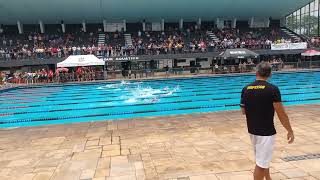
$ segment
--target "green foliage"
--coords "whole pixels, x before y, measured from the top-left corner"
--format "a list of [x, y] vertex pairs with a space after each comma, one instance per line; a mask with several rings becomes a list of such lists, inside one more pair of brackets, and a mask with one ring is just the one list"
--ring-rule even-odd
[[317, 16], [303, 15], [302, 14], [301, 19], [299, 19], [295, 16], [291, 15], [286, 18], [286, 24], [288, 28], [294, 31], [298, 29], [299, 31], [301, 28], [301, 33], [307, 35], [317, 35], [318, 33], [318, 18]]

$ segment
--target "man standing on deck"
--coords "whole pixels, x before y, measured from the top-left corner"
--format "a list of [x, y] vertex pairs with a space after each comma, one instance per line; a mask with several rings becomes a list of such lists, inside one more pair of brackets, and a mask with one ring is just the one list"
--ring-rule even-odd
[[269, 164], [272, 159], [273, 147], [274, 147], [276, 130], [274, 126], [274, 111], [276, 111], [281, 123], [287, 131], [287, 139], [289, 144], [293, 143], [294, 139], [294, 134], [290, 124], [289, 119], [282, 104], [281, 99], [281, 95], [278, 87], [267, 82], [267, 81], [271, 76], [271, 68], [270, 64], [266, 62], [261, 62], [257, 67], [256, 77], [256, 81], [250, 84], [243, 88], [241, 96], [241, 107], [242, 113], [246, 115], [248, 131], [250, 135], [251, 140], [253, 144], [255, 156], [256, 166], [254, 172], [254, 180], [263, 180], [264, 178], [267, 180], [271, 180], [269, 169]]

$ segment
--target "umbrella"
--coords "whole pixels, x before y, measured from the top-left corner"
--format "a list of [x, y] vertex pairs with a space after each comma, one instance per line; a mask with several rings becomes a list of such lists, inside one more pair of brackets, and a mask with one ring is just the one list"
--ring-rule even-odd
[[227, 59], [228, 58], [233, 59], [240, 58], [238, 59], [243, 58], [256, 58], [260, 55], [256, 53], [247, 49], [243, 48], [239, 48], [237, 49], [228, 49], [223, 52], [218, 56], [225, 59]]
[[70, 70], [67, 68], [58, 68], [57, 70], [56, 68], [56, 73], [64, 72], [68, 72]]
[[314, 50], [308, 50], [306, 51], [302, 53], [301, 52], [301, 56], [319, 56], [320, 55], [320, 51]]

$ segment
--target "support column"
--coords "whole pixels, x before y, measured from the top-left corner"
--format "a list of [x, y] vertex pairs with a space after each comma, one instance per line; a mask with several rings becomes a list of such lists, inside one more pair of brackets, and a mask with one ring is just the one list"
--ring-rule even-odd
[[123, 20], [123, 31], [126, 32], [126, 20]]
[[252, 28], [253, 28], [254, 22], [254, 17], [251, 17], [249, 21], [249, 27]]
[[270, 25], [270, 19], [268, 17], [267, 22], [267, 26], [269, 29]]
[[142, 23], [142, 30], [145, 31], [146, 31], [146, 24], [144, 20]]
[[237, 18], [233, 18], [232, 23], [232, 28], [236, 28]]
[[45, 30], [43, 22], [40, 20], [39, 21], [40, 31], [42, 34], [45, 33]]
[[86, 23], [83, 19], [82, 24], [82, 26], [83, 32], [87, 32], [86, 29]]
[[[281, 18], [280, 19], [280, 27], [285, 27], [286, 23], [286, 19], [287, 18], [283, 17]], [[266, 27], [269, 27], [270, 23], [270, 22], [269, 18], [268, 21], [265, 20], [266, 23], [264, 24], [269, 25]], [[306, 27], [308, 28], [304, 30], [308, 31], [306, 33], [308, 32], [309, 26]]]
[[163, 18], [161, 21], [161, 31], [164, 31], [165, 29], [165, 24], [164, 26], [165, 22]]
[[201, 25], [202, 21], [201, 23], [201, 18], [199, 18], [197, 22], [198, 29], [201, 29]]
[[181, 18], [179, 22], [179, 29], [182, 30], [183, 28], [183, 19]]
[[20, 34], [24, 33], [23, 32], [23, 28], [22, 25], [20, 21], [17, 21], [17, 25], [19, 33]]
[[216, 25], [218, 29], [221, 29], [220, 24], [220, 19], [218, 18], [216, 18]]
[[107, 32], [107, 24], [106, 20], [103, 20], [103, 28], [104, 32]]
[[61, 28], [63, 33], [65, 33], [65, 26], [64, 21], [61, 21]]

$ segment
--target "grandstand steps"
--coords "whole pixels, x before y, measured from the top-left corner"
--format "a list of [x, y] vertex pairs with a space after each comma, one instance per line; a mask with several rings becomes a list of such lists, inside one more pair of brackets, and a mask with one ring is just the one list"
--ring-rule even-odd
[[215, 42], [219, 42], [220, 41], [218, 37], [211, 31], [207, 31], [207, 34], [210, 38], [212, 40]]
[[281, 28], [281, 32], [282, 31], [290, 37], [296, 41], [301, 41], [301, 38], [296, 34], [286, 28]]
[[125, 44], [128, 46], [133, 46], [132, 38], [131, 34], [124, 34]]
[[[98, 46], [105, 46], [106, 37], [104, 33], [100, 33], [98, 36]], [[101, 59], [102, 57], [103, 59], [103, 55], [100, 54], [96, 56]]]
[[106, 38], [104, 33], [100, 33], [98, 36], [98, 45], [105, 45], [105, 39], [106, 41], [105, 37]]

